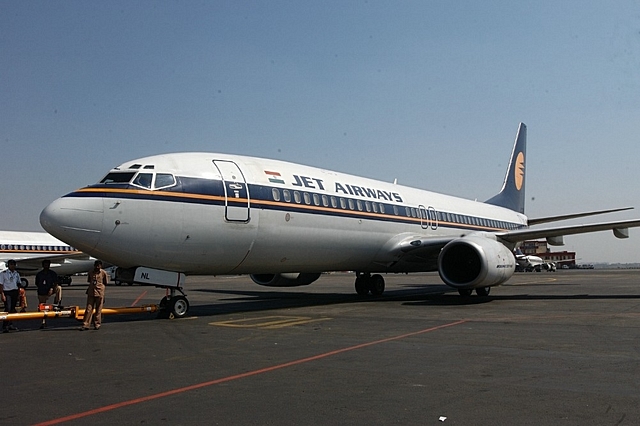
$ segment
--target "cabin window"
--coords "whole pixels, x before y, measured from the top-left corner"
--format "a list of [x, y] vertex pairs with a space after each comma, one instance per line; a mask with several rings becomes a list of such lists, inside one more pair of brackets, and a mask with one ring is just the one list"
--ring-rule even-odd
[[303, 194], [304, 202], [305, 204], [310, 205], [311, 203], [311, 197], [309, 193], [305, 192]]
[[158, 173], [159, 174], [156, 174], [155, 182], [155, 186], [154, 184], [155, 189], [160, 189], [170, 187], [176, 184], [175, 178], [172, 174], [162, 173]]
[[285, 201], [287, 202], [291, 202], [291, 196], [290, 191], [285, 189], [284, 191], [283, 189], [283, 196]]
[[320, 206], [320, 196], [317, 194], [313, 194], [313, 201], [314, 205], [319, 206]]
[[301, 204], [301, 196], [299, 191], [294, 191], [294, 201], [299, 204], [300, 202]]
[[348, 199], [348, 203], [350, 211], [351, 210], [355, 210], [355, 203], [353, 199]]
[[272, 191], [272, 196], [274, 201], [280, 201], [280, 192], [278, 188], [273, 188]]
[[365, 202], [365, 207], [367, 212], [371, 212], [371, 203], [368, 201]]
[[377, 203], [373, 202], [372, 203], [372, 209], [374, 213], [377, 213], [378, 211], [378, 207]]
[[149, 173], [139, 173], [133, 181], [132, 184], [146, 189], [151, 189], [151, 185], [153, 177], [153, 174]]
[[361, 200], [357, 200], [357, 208], [359, 211], [363, 211], [363, 204]]
[[346, 209], [347, 208], [347, 204], [345, 199], [344, 198], [340, 198], [339, 201], [340, 201], [340, 205], [342, 209]]
[[330, 197], [331, 205], [333, 208], [337, 208], [337, 200], [335, 196], [332, 196]]
[[329, 205], [329, 200], [327, 196], [326, 195], [322, 195], [322, 203], [324, 207], [328, 207]]
[[379, 205], [380, 213], [383, 213], [384, 215], [385, 211], [385, 205], [383, 204], [381, 204]]

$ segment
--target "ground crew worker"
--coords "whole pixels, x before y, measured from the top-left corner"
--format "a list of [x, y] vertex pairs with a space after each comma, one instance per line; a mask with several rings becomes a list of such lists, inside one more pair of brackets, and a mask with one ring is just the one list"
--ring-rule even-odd
[[[0, 287], [1, 299], [4, 303], [5, 311], [8, 313], [16, 313], [16, 307], [19, 296], [19, 290], [20, 276], [16, 269], [16, 260], [10, 260], [6, 263], [8, 268], [0, 273]], [[13, 325], [11, 321], [4, 320], [2, 325], [3, 333], [7, 333], [10, 331], [17, 331], [18, 329]]]
[[105, 289], [109, 279], [107, 272], [102, 269], [102, 261], [96, 260], [94, 263], [94, 268], [88, 274], [88, 278], [89, 286], [87, 290], [87, 300], [86, 309], [84, 315], [83, 324], [80, 330], [88, 330], [93, 316], [94, 326], [95, 330], [99, 330], [101, 326], [101, 313], [104, 301]]
[[28, 304], [27, 302], [26, 293], [25, 289], [21, 286], [20, 285], [19, 291], [18, 302], [16, 306], [16, 311], [19, 307], [20, 309], [20, 313], [28, 312], [27, 311]]
[[[61, 304], [62, 296], [62, 288], [59, 284], [56, 272], [50, 269], [50, 260], [46, 259], [42, 261], [43, 269], [36, 274], [35, 281], [37, 289], [38, 300], [39, 304], [46, 303], [49, 298], [50, 297], [55, 294], [54, 304], [59, 305]], [[40, 328], [42, 329], [46, 327], [46, 319], [43, 318]]]

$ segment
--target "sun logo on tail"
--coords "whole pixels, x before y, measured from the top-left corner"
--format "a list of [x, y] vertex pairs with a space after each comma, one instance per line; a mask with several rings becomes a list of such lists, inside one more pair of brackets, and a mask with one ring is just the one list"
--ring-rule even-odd
[[522, 188], [524, 181], [525, 166], [524, 163], [524, 155], [521, 151], [517, 156], [515, 170], [514, 169], [515, 177], [515, 185], [518, 192]]

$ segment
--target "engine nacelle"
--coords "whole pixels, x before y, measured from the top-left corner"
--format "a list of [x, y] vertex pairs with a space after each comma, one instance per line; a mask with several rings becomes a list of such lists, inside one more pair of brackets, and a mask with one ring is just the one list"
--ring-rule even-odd
[[271, 287], [292, 287], [308, 285], [317, 280], [322, 275], [319, 273], [283, 273], [281, 274], [254, 274], [250, 275], [251, 278], [256, 284]]
[[442, 250], [438, 259], [438, 272], [444, 283], [457, 289], [468, 289], [494, 286], [502, 283], [510, 278], [515, 270], [515, 257], [507, 247], [494, 239], [493, 235], [471, 235], [450, 241]]

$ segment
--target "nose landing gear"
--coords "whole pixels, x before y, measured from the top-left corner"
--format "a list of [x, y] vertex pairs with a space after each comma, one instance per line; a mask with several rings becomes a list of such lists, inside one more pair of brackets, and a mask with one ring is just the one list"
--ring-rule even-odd
[[176, 295], [176, 288], [174, 287], [168, 289], [168, 294], [159, 302], [160, 310], [158, 316], [160, 318], [167, 318], [172, 319], [185, 317], [189, 309], [189, 303], [184, 293], [179, 289], [181, 295]]

